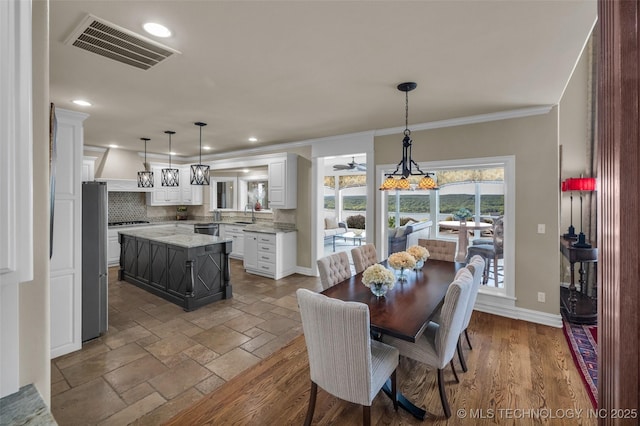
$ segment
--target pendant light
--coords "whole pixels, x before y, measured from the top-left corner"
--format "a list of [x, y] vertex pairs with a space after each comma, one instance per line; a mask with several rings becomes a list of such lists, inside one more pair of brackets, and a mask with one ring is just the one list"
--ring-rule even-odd
[[200, 127], [200, 137], [199, 164], [195, 165], [191, 165], [191, 185], [209, 185], [209, 171], [210, 167], [202, 164], [201, 156], [202, 148], [202, 127], [208, 124], [201, 122], [195, 122], [194, 124]]
[[144, 163], [143, 165], [145, 170], [137, 172], [138, 180], [138, 187], [143, 188], [150, 188], [154, 186], [154, 173], [147, 170], [147, 142], [151, 139], [147, 138], [139, 138], [144, 141], [145, 149]]
[[169, 168], [162, 168], [161, 184], [162, 186], [175, 187], [179, 186], [179, 170], [171, 167], [171, 136], [177, 132], [168, 130], [163, 133], [170, 135], [169, 136]]
[[[386, 174], [386, 178], [379, 189], [382, 190], [408, 190], [412, 188], [409, 182], [409, 176], [418, 175], [424, 176], [419, 182], [415, 189], [427, 190], [432, 189], [438, 189], [432, 173], [426, 173], [421, 170], [418, 165], [411, 157], [412, 141], [410, 137], [411, 132], [408, 128], [408, 92], [413, 90], [417, 87], [417, 83], [413, 82], [406, 82], [398, 85], [396, 89], [405, 92], [405, 126], [403, 144], [402, 159], [398, 164], [394, 172]], [[412, 171], [414, 166], [417, 171]]]

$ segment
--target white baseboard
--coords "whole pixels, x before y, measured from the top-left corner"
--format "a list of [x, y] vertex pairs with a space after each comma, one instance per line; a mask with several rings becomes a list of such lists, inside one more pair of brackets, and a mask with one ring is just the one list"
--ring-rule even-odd
[[313, 268], [302, 267], [300, 266], [296, 266], [295, 271], [297, 273], [302, 275], [311, 276], [318, 276], [318, 275], [313, 269]]
[[526, 321], [558, 328], [562, 328], [562, 318], [560, 314], [554, 314], [522, 308], [515, 306], [515, 300], [508, 298], [479, 293], [474, 309], [479, 311], [504, 317]]

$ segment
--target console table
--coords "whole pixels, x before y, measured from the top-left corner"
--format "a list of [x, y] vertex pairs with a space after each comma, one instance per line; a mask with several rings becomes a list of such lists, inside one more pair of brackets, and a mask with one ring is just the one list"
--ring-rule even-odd
[[[587, 286], [585, 263], [594, 263], [597, 268], [598, 248], [579, 248], [573, 247], [574, 240], [567, 240], [561, 237], [560, 242], [560, 250], [562, 254], [570, 262], [570, 276], [571, 280], [569, 288], [561, 288], [561, 310], [562, 314], [569, 322], [579, 324], [595, 324], [597, 321], [597, 297], [590, 297], [586, 288]], [[579, 272], [580, 291], [576, 291], [575, 278], [575, 263], [580, 263]]]

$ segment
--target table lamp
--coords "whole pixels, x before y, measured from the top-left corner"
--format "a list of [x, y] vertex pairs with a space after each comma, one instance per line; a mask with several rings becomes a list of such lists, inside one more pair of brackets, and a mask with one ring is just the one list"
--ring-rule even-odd
[[571, 191], [580, 191], [580, 232], [578, 236], [578, 241], [573, 244], [573, 247], [578, 248], [592, 248], [591, 244], [586, 242], [585, 234], [583, 232], [582, 201], [583, 199], [582, 192], [588, 192], [595, 191], [596, 183], [596, 178], [586, 178], [582, 177], [580, 178], [570, 178], [566, 180], [566, 190]]
[[[571, 223], [568, 229], [567, 233], [563, 234], [563, 238], [573, 240], [578, 238], [577, 234], [575, 233], [575, 229], [572, 222], [573, 220], [573, 194], [571, 191], [570, 196], [570, 221]], [[570, 191], [568, 188], [567, 182], [569, 179], [562, 182], [562, 192]]]

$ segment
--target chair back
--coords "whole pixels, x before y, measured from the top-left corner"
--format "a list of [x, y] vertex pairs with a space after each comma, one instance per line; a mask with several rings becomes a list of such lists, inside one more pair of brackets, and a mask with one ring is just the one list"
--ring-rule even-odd
[[503, 254], [504, 232], [503, 217], [499, 217], [494, 223], [493, 232], [493, 243], [496, 256], [500, 256]]
[[371, 405], [371, 384], [372, 358], [371, 351], [369, 309], [367, 305], [357, 302], [347, 302], [335, 299], [304, 289], [298, 289], [296, 293], [301, 315], [304, 335], [308, 352], [311, 380], [326, 391], [344, 400], [363, 405]]
[[478, 291], [482, 281], [485, 264], [485, 260], [479, 255], [474, 255], [467, 266], [467, 269], [473, 274], [473, 281], [468, 300], [462, 330], [465, 330], [469, 324], [477, 297]]
[[418, 242], [419, 245], [424, 247], [428, 250], [430, 254], [429, 259], [447, 261], [454, 262], [456, 253], [457, 243], [454, 241], [441, 240], [429, 239], [419, 239]]
[[468, 269], [464, 268], [456, 274], [456, 278], [450, 285], [447, 291], [440, 313], [440, 323], [435, 338], [435, 347], [439, 364], [438, 368], [444, 368], [454, 356], [460, 334], [463, 330], [462, 326], [464, 321], [467, 303], [473, 282], [473, 277], [471, 273]]
[[352, 249], [351, 252], [353, 260], [356, 274], [364, 271], [368, 267], [377, 263], [378, 261], [377, 256], [377, 252], [374, 244], [366, 244], [365, 245], [358, 247]]
[[317, 260], [318, 269], [323, 289], [326, 289], [352, 276], [348, 256], [346, 252], [339, 252]]

